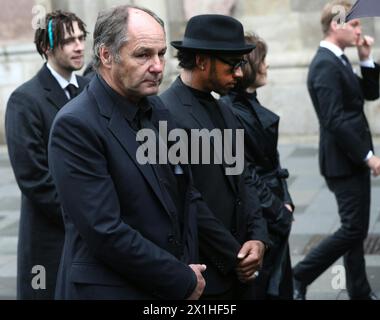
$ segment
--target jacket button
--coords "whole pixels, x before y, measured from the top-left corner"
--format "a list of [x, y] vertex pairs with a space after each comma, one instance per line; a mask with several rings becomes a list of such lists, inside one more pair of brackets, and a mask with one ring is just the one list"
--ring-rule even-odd
[[174, 244], [179, 247], [181, 246], [181, 242], [177, 240], [176, 241], [175, 239]]
[[243, 205], [242, 204], [242, 202], [240, 198], [236, 199], [236, 204], [239, 206]]
[[168, 242], [170, 243], [174, 243], [174, 235], [169, 235], [168, 238]]

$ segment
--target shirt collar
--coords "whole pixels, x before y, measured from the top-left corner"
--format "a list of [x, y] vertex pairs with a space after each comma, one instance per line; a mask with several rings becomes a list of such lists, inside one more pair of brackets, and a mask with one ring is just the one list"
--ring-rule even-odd
[[53, 76], [57, 81], [61, 88], [65, 90], [66, 88], [69, 84], [73, 84], [75, 87], [79, 88], [79, 85], [75, 74], [73, 73], [72, 73], [70, 81], [68, 81], [57, 72], [55, 71], [51, 65], [47, 62], [46, 66], [50, 71]]
[[336, 45], [328, 41], [325, 40], [320, 42], [320, 47], [321, 47], [325, 48], [329, 50], [333, 53], [338, 57], [340, 58], [344, 53], [342, 49]]
[[192, 87], [186, 85], [182, 80], [180, 76], [179, 78], [182, 84], [188, 88], [195, 96], [196, 98], [204, 100], [211, 102], [214, 102], [215, 100], [211, 93], [209, 92], [201, 91]]
[[141, 99], [141, 101], [137, 104], [131, 102], [111, 88], [108, 84], [102, 77], [102, 76], [98, 74], [96, 75], [105, 89], [108, 94], [111, 98], [115, 105], [119, 107], [122, 113], [127, 120], [127, 121], [132, 122], [135, 118], [139, 110], [139, 106], [143, 106], [144, 110], [146, 110], [150, 108], [149, 101], [145, 98]]

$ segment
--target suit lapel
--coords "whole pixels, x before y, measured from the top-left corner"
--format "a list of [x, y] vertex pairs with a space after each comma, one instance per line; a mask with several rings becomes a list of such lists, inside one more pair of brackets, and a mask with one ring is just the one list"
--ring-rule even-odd
[[[354, 71], [349, 69], [347, 65], [346, 67], [341, 60], [334, 53], [329, 50], [325, 48], [320, 48], [321, 52], [324, 53], [328, 54], [331, 58], [335, 60], [336, 65], [339, 67], [343, 74], [344, 74], [349, 78], [348, 82], [350, 86], [354, 87], [357, 92], [361, 94], [362, 91], [360, 87], [360, 83], [359, 78], [354, 72]], [[352, 64], [350, 67], [352, 68]]]
[[[197, 99], [193, 95], [189, 89], [181, 82], [179, 78], [174, 82], [173, 87], [182, 104], [187, 107], [190, 114], [196, 123], [196, 128], [195, 125], [193, 129], [199, 128], [197, 129], [207, 129], [211, 131], [216, 128], [211, 121], [205, 109]], [[222, 115], [226, 123], [228, 129], [236, 129], [236, 124], [232, 124], [230, 117], [226, 116], [225, 112], [225, 105], [223, 108]], [[237, 188], [233, 176], [226, 176], [227, 180], [229, 181], [234, 192], [237, 193]], [[226, 165], [223, 158], [222, 160], [223, 164], [223, 169], [225, 169]], [[212, 149], [214, 149], [214, 144], [212, 140], [211, 143]], [[233, 141], [233, 150], [235, 150], [234, 143], [235, 138]], [[220, 106], [220, 103], [217, 104]], [[210, 150], [212, 152], [214, 151]]]
[[151, 165], [148, 164], [142, 165], [137, 162], [136, 155], [137, 149], [141, 146], [136, 140], [136, 134], [128, 124], [118, 107], [114, 104], [111, 98], [107, 94], [97, 77], [94, 77], [90, 84], [89, 90], [93, 93], [96, 92], [96, 95], [93, 94], [94, 99], [96, 100], [102, 115], [109, 119], [109, 123], [108, 128], [112, 133], [115, 138], [120, 144], [145, 178], [169, 215], [169, 212], [156, 176]]
[[257, 101], [251, 101], [251, 105], [259, 120], [261, 125], [260, 135], [263, 137], [260, 140], [261, 142], [266, 141], [266, 143], [261, 143], [261, 149], [266, 150], [266, 154], [272, 154], [273, 150], [277, 150], [277, 144], [278, 128], [280, 119], [279, 116], [274, 113], [268, 109], [264, 107]]
[[279, 116], [274, 113], [270, 110], [260, 105], [253, 104], [254, 111], [255, 111], [264, 129], [266, 130], [273, 127], [278, 127], [279, 121], [280, 120]]
[[[226, 125], [226, 129], [231, 129], [232, 131], [232, 150], [231, 150], [233, 155], [238, 156], [236, 153], [236, 131], [238, 128], [236, 120], [235, 122], [235, 117], [229, 107], [221, 101], [218, 101], [218, 105], [221, 113]], [[226, 176], [232, 187], [235, 193], [237, 193], [238, 192], [236, 183], [237, 183], [238, 178], [237, 180], [235, 176], [227, 175], [229, 176]], [[223, 165], [225, 169], [228, 167], [223, 158]], [[226, 142], [230, 142], [228, 141], [224, 141], [224, 148], [226, 148], [225, 146]]]
[[[168, 135], [172, 129], [173, 130], [178, 129], [178, 128], [175, 124], [169, 110], [165, 107], [160, 99], [156, 96], [152, 97], [149, 97], [152, 105], [154, 109], [153, 110], [152, 121], [158, 128], [159, 124], [159, 121], [166, 121], [167, 123]], [[180, 164], [181, 167], [187, 179], [190, 179], [190, 175], [189, 166], [188, 164]], [[176, 142], [168, 141], [167, 142], [167, 147], [168, 149], [173, 146]]]
[[77, 79], [79, 87], [79, 91], [82, 92], [85, 87], [88, 83], [89, 82], [86, 78], [77, 76]]
[[211, 131], [214, 127], [205, 110], [203, 106], [199, 102], [193, 95], [189, 89], [182, 83], [179, 76], [176, 81], [173, 83], [172, 87], [175, 91], [176, 94], [183, 105], [188, 108], [187, 110], [190, 114], [197, 124], [198, 128], [205, 128]]
[[122, 146], [132, 160], [148, 182], [168, 213], [170, 213], [166, 205], [161, 189], [157, 180], [156, 175], [152, 166], [148, 164], [142, 165], [137, 162], [136, 157], [137, 149], [141, 146], [136, 140], [136, 134], [130, 127], [126, 121], [121, 113], [116, 108], [109, 123], [109, 129]]
[[62, 89], [45, 64], [39, 72], [38, 77], [44, 90], [46, 98], [50, 104], [54, 106], [55, 108], [59, 109], [63, 106], [69, 101], [63, 89]]

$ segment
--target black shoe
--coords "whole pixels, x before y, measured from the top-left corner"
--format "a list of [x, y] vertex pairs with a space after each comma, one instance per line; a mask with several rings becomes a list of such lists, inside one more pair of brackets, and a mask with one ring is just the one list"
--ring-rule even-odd
[[353, 298], [350, 300], [379, 300], [379, 299], [375, 293], [374, 292], [370, 292], [368, 296], [361, 297], [357, 298]]
[[373, 292], [372, 291], [369, 295], [367, 300], [379, 300], [378, 296]]
[[306, 300], [307, 285], [306, 285], [300, 281], [296, 280], [297, 279], [293, 278], [293, 299], [296, 300]]

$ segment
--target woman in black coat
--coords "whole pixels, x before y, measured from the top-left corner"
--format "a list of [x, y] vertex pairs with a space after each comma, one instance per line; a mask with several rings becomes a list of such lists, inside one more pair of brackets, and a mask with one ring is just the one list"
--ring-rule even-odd
[[259, 275], [255, 280], [254, 297], [258, 299], [292, 299], [293, 294], [292, 277], [288, 240], [293, 218], [292, 214], [294, 207], [288, 189], [286, 181], [289, 175], [287, 170], [281, 168], [277, 149], [279, 117], [275, 114], [261, 105], [257, 98], [256, 90], [266, 84], [268, 67], [265, 60], [267, 51], [267, 47], [264, 41], [255, 35], [250, 35], [246, 37], [246, 42], [256, 44], [256, 49], [244, 57], [248, 62], [243, 68], [244, 77], [236, 88], [221, 100], [230, 106], [240, 122], [245, 131], [245, 155], [251, 171], [255, 187], [258, 191], [265, 218], [266, 218], [272, 244], [265, 255], [263, 265]]

